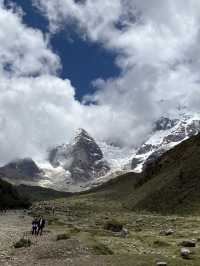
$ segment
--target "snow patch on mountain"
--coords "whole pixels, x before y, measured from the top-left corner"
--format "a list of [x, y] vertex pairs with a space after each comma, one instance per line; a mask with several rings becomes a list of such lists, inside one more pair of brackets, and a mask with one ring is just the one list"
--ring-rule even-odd
[[[1, 168], [2, 175], [13, 183], [19, 184], [20, 182], [29, 185], [37, 185], [63, 191], [75, 192], [84, 191], [101, 184], [120, 175], [131, 171], [136, 172], [141, 172], [147, 164], [159, 158], [163, 153], [177, 145], [181, 142], [200, 132], [200, 113], [192, 113], [186, 110], [181, 109], [175, 114], [167, 114], [155, 122], [152, 132], [141, 146], [136, 149], [132, 148], [132, 144], [128, 147], [123, 147], [112, 145], [102, 141], [95, 141], [83, 128], [76, 131], [71, 142], [59, 145], [49, 150], [47, 158], [39, 159], [35, 160], [36, 166], [32, 160], [25, 159], [14, 162]], [[33, 170], [38, 166], [39, 172], [32, 176]]]
[[145, 143], [138, 149], [133, 157], [132, 164], [132, 169], [136, 172], [141, 172], [145, 166], [145, 164], [160, 157], [163, 153], [179, 144], [183, 141], [194, 135], [198, 134], [200, 131], [200, 113], [191, 113], [187, 112], [187, 114], [182, 112], [178, 112], [176, 116], [168, 117], [163, 117], [155, 123], [155, 128], [151, 135], [147, 139]]
[[131, 161], [135, 152], [136, 151], [132, 148], [126, 147], [122, 147], [122, 148], [118, 146], [110, 145], [104, 142], [98, 142], [98, 144], [102, 151], [104, 155], [105, 160], [108, 161], [109, 164], [112, 172], [117, 171], [121, 171], [129, 169], [131, 169]]

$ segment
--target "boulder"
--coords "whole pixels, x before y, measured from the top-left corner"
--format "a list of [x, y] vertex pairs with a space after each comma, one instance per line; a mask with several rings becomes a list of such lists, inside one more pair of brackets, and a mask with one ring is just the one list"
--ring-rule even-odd
[[185, 247], [195, 247], [196, 246], [196, 242], [193, 240], [184, 240], [186, 241], [182, 241], [179, 245]]
[[185, 248], [181, 248], [180, 254], [183, 259], [189, 259], [191, 252], [189, 249]]

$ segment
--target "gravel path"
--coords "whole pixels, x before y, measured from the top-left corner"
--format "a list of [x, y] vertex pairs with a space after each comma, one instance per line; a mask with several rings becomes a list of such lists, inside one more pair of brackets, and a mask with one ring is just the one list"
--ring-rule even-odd
[[[25, 214], [21, 211], [10, 211], [5, 214], [0, 214], [0, 266], [18, 266], [25, 265], [23, 266], [42, 265], [54, 266], [61, 265], [78, 265], [70, 262], [77, 256], [82, 256], [88, 255], [88, 250], [79, 240], [75, 239], [70, 239], [67, 241], [56, 241], [56, 232], [49, 231], [47, 227], [42, 236], [32, 236], [30, 232], [31, 226], [32, 218]], [[31, 240], [32, 244], [30, 248], [25, 248], [15, 249], [12, 245], [22, 238], [23, 237]]]
[[0, 257], [4, 257], [3, 256], [8, 254], [12, 249], [13, 243], [14, 243], [20, 239], [24, 234], [29, 232], [31, 228], [31, 222], [32, 218], [27, 215], [22, 211], [7, 211], [7, 213], [5, 214], [0, 213]]

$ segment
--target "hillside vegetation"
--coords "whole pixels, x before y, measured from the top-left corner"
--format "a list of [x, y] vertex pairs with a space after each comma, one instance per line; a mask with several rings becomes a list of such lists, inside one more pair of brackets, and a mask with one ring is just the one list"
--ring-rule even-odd
[[0, 207], [1, 209], [8, 208], [14, 209], [15, 208], [26, 208], [30, 206], [29, 200], [19, 195], [19, 194], [15, 188], [10, 184], [7, 182], [0, 179]]
[[32, 202], [36, 201], [49, 200], [65, 197], [72, 195], [70, 194], [72, 193], [57, 191], [52, 189], [36, 186], [29, 186], [25, 185], [21, 184], [23, 185], [16, 186], [16, 189], [20, 195], [27, 198]]
[[[48, 229], [51, 234], [57, 234], [52, 243], [52, 250], [48, 244], [43, 249], [46, 255], [41, 258], [48, 258], [52, 254], [50, 259], [55, 260], [55, 254], [59, 253], [59, 260], [64, 262], [69, 251], [72, 265], [108, 265], [112, 266], [131, 265], [145, 266], [154, 265], [163, 260], [168, 265], [181, 266], [200, 266], [200, 244], [199, 240], [200, 230], [200, 169], [199, 165], [200, 153], [200, 136], [198, 135], [183, 143], [165, 154], [157, 161], [148, 165], [144, 173], [140, 174], [129, 173], [112, 180], [86, 193], [81, 193], [51, 201], [34, 203], [32, 210], [34, 216], [44, 215], [48, 221]], [[188, 249], [191, 253], [189, 259], [184, 259], [180, 253], [183, 243], [190, 241], [194, 242], [194, 246]], [[34, 262], [38, 262], [38, 255], [40, 247], [32, 250], [28, 255], [34, 256]], [[76, 262], [78, 250], [86, 250], [86, 254], [81, 254]], [[55, 207], [55, 213], [51, 213], [52, 207]]]
[[167, 152], [156, 161], [148, 165], [142, 175], [131, 173], [127, 174], [109, 182], [85, 195], [85, 197], [88, 197], [101, 200], [103, 198], [109, 200], [117, 200], [125, 207], [132, 210], [143, 210], [151, 212], [158, 212], [164, 214], [168, 214], [177, 213], [181, 214], [200, 213], [200, 135], [198, 135], [180, 144], [173, 149]]

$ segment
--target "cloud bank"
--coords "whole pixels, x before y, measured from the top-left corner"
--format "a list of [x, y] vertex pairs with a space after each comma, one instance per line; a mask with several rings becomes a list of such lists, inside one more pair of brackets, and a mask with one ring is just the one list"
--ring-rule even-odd
[[157, 116], [167, 112], [172, 112], [180, 105], [199, 111], [198, 103], [199, 101], [199, 72], [200, 52], [199, 48], [200, 34], [199, 28], [200, 16], [200, 2], [197, 0], [188, 1], [178, 0], [169, 0], [163, 1], [155, 0], [151, 1], [145, 0], [102, 0], [87, 0], [83, 1], [65, 0], [52, 1], [50, 0], [35, 0], [34, 2], [38, 7], [49, 19], [51, 33], [58, 31], [64, 27], [71, 27], [72, 24], [77, 31], [86, 41], [97, 42], [104, 46], [104, 48], [117, 53], [116, 63], [121, 69], [122, 73], [120, 77], [116, 79], [104, 80], [98, 80], [93, 83], [96, 87], [96, 93], [85, 98], [87, 100], [93, 101], [101, 105], [109, 106], [116, 115], [126, 112], [131, 127], [127, 126], [127, 130], [133, 130], [136, 142], [139, 141], [137, 137], [137, 132], [142, 126], [144, 130], [144, 134], [139, 134], [142, 138], [148, 130], [148, 124], [152, 122]]
[[96, 89], [94, 95], [86, 95], [82, 104], [74, 98], [76, 89], [72, 87], [70, 80], [62, 80], [59, 76], [59, 70], [62, 66], [59, 57], [52, 51], [49, 38], [43, 35], [41, 31], [30, 28], [23, 24], [23, 12], [15, 7], [7, 9], [2, 0], [0, 0], [0, 150], [0, 163], [2, 164], [16, 158], [30, 156], [36, 158], [45, 152], [49, 147], [68, 141], [76, 128], [82, 127], [89, 131], [95, 138], [124, 145], [135, 146], [141, 144], [152, 129], [152, 122], [164, 113], [174, 111], [178, 105], [185, 105], [195, 111], [199, 110], [200, 95], [199, 84], [200, 79], [199, 68], [199, 44], [200, 36], [199, 32], [200, 4], [198, 0], [185, 1], [181, 0], [152, 1], [138, 0], [95, 0], [80, 1], [64, 0], [33, 0], [34, 4], [47, 16], [50, 22], [50, 34], [73, 25], [80, 36], [87, 41], [100, 43], [104, 48], [117, 53], [116, 63], [121, 69], [121, 75], [115, 79], [93, 81], [93, 85]]

